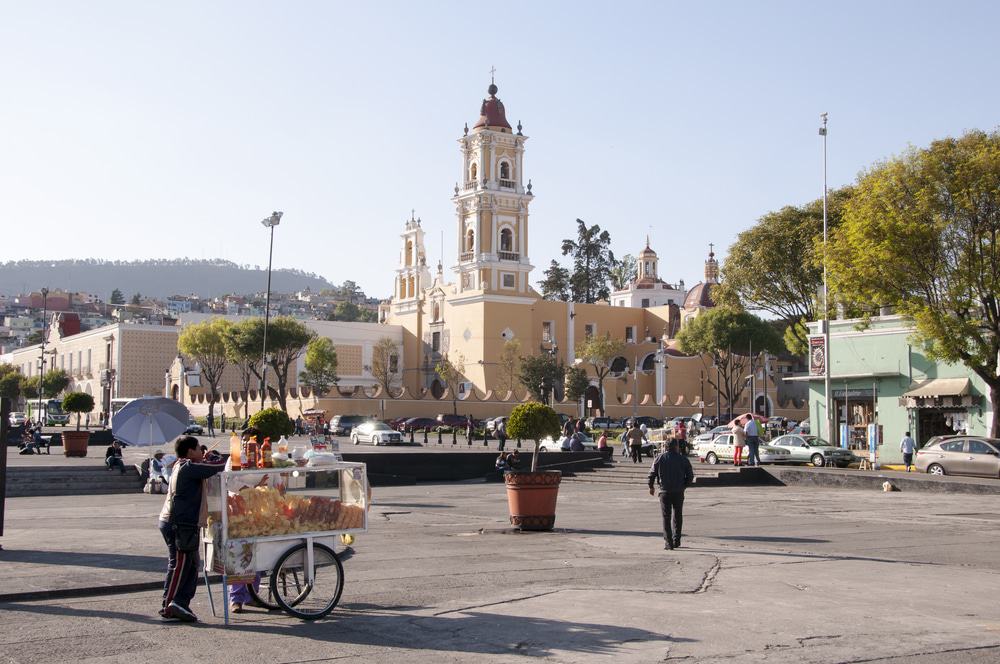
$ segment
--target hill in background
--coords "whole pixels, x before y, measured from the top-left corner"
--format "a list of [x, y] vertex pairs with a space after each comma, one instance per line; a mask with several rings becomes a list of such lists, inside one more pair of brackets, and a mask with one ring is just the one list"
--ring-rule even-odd
[[[267, 271], [256, 266], [242, 266], [222, 259], [158, 259], [135, 261], [104, 261], [96, 259], [68, 260], [11, 261], [0, 264], [0, 293], [10, 295], [38, 291], [42, 286], [94, 294], [107, 301], [116, 287], [128, 298], [136, 292], [148, 297], [163, 298], [173, 295], [195, 295], [206, 298], [232, 294], [247, 294], [265, 291], [267, 283]], [[272, 273], [271, 292], [290, 293], [308, 288], [314, 292], [335, 287], [332, 283], [317, 275], [292, 269], [274, 269]]]

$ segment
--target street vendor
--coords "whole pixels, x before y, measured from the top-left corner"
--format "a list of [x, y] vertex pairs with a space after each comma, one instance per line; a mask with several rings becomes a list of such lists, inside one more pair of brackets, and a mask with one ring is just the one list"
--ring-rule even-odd
[[[234, 613], [243, 613], [245, 604], [250, 604], [262, 608], [266, 608], [250, 593], [249, 584], [242, 583], [230, 585], [229, 592], [230, 610]], [[260, 432], [257, 428], [249, 427], [242, 432], [241, 438], [245, 443], [252, 438], [260, 436]], [[241, 486], [267, 486], [270, 476], [264, 475], [257, 483], [244, 482]], [[262, 573], [258, 571], [252, 584], [254, 591], [259, 591]], [[232, 470], [231, 459], [226, 464], [226, 471]], [[238, 489], [230, 482], [225, 490]]]

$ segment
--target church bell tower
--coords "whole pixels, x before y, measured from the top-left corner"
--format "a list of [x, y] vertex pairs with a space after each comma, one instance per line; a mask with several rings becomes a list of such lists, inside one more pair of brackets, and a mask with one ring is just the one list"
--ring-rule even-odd
[[515, 133], [506, 118], [505, 107], [497, 96], [498, 88], [492, 81], [487, 96], [482, 102], [479, 119], [470, 131], [467, 125], [459, 142], [462, 159], [462, 180], [456, 184], [453, 200], [456, 206], [457, 222], [458, 263], [453, 268], [458, 276], [457, 290], [462, 300], [474, 301], [488, 295], [493, 299], [497, 297], [526, 297], [530, 294], [529, 277], [532, 267], [528, 258], [528, 208], [533, 197], [530, 180], [525, 184], [523, 173], [524, 144], [528, 137], [522, 134], [520, 122]]

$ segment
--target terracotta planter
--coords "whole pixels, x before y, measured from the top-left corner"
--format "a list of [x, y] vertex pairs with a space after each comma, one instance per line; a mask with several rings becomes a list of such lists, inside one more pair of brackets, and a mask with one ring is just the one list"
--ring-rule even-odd
[[90, 431], [63, 431], [62, 436], [64, 455], [68, 457], [84, 457], [87, 455], [88, 443], [90, 435]]
[[522, 530], [544, 531], [553, 529], [555, 521], [555, 513], [559, 486], [561, 479], [561, 471], [539, 471], [535, 472], [509, 472], [505, 473], [510, 519], [511, 524], [517, 526]]

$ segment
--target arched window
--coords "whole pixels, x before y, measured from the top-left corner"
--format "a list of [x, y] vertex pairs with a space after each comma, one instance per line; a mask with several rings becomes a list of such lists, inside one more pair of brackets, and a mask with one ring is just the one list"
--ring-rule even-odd
[[650, 263], [649, 261], [645, 261], [644, 266], [644, 271], [643, 275], [647, 277], [652, 275], [651, 274], [650, 267]]
[[470, 178], [469, 176], [470, 181], [475, 182], [477, 181], [477, 164], [473, 163], [470, 168]]
[[407, 240], [405, 247], [405, 265], [410, 267], [413, 263], [413, 244], [411, 240]]
[[466, 251], [471, 252], [475, 251], [475, 233], [473, 229], [468, 229], [466, 236]]
[[500, 251], [513, 252], [513, 235], [511, 229], [505, 228], [500, 231]]
[[619, 356], [612, 361], [610, 368], [610, 373], [614, 376], [621, 376], [628, 368], [628, 364], [626, 358]]
[[649, 353], [644, 359], [641, 366], [641, 370], [645, 373], [649, 374], [655, 370], [656, 358], [655, 353]]
[[505, 180], [511, 180], [510, 167], [509, 163], [505, 161], [501, 161], [499, 167], [500, 179]]

